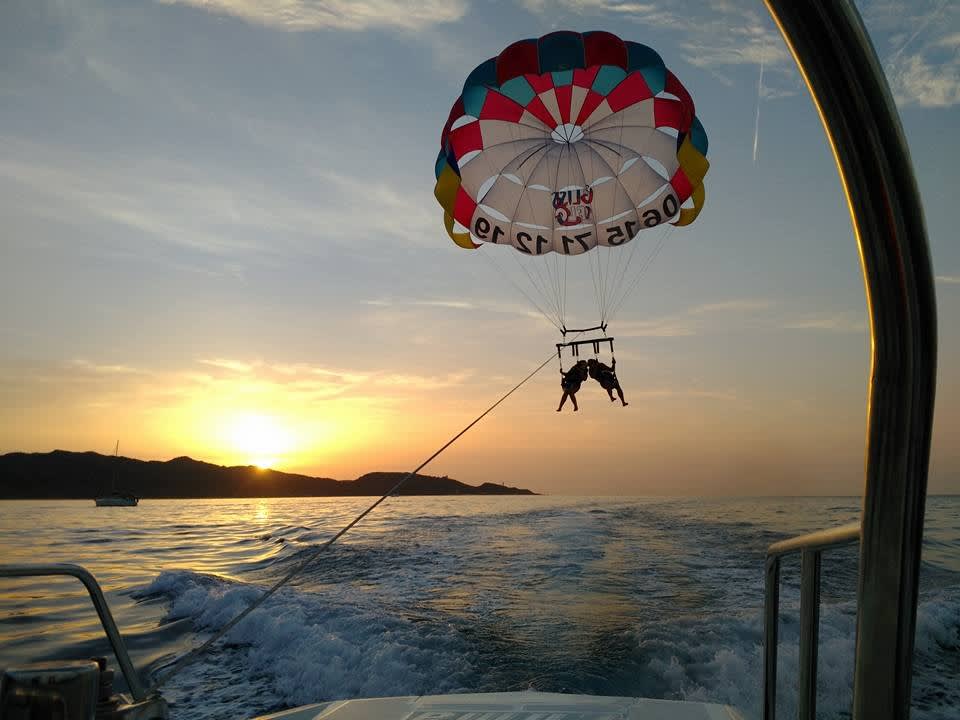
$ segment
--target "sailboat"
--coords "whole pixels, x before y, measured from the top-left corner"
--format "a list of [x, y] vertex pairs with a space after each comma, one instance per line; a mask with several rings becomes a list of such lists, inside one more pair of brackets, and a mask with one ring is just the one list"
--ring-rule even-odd
[[139, 499], [135, 494], [125, 491], [120, 491], [116, 489], [117, 470], [119, 441], [118, 440], [115, 447], [114, 460], [114, 470], [111, 482], [111, 491], [109, 495], [102, 496], [95, 498], [95, 504], [99, 507], [115, 507], [117, 506], [130, 507], [138, 505]]

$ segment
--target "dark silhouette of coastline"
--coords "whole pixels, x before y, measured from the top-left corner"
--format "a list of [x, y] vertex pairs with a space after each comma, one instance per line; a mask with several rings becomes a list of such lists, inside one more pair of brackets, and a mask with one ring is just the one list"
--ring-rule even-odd
[[[391, 489], [406, 473], [402, 472], [372, 472], [350, 481], [294, 474], [248, 466], [220, 466], [182, 456], [168, 461], [147, 461], [88, 452], [73, 452], [56, 450], [48, 453], [11, 453], [0, 456], [0, 499], [91, 499], [103, 493], [115, 471], [118, 486], [143, 498], [239, 498], [262, 497], [353, 496], [382, 495]], [[493, 483], [471, 486], [448, 477], [417, 475], [410, 478], [398, 495], [536, 495], [532, 491]]]

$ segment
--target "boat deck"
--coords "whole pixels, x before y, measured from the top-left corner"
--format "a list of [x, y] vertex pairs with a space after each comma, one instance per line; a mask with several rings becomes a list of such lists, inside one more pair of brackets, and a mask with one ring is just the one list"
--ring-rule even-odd
[[742, 716], [730, 706], [705, 703], [622, 697], [610, 697], [524, 691], [514, 692], [400, 697], [336, 701], [300, 707], [261, 717], [256, 720], [358, 720], [372, 718], [385, 720], [742, 720]]

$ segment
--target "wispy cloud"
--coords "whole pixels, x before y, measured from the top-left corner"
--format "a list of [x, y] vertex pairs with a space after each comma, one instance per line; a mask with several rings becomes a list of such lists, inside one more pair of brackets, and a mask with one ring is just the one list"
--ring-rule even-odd
[[199, 360], [200, 363], [227, 370], [240, 373], [249, 373], [254, 369], [255, 365], [250, 363], [242, 362], [234, 360], [217, 358], [213, 359], [203, 359]]
[[413, 304], [428, 307], [435, 307], [460, 310], [463, 309], [472, 309], [477, 308], [475, 304], [470, 302], [457, 300], [441, 300], [426, 300], [414, 301]]
[[363, 385], [368, 390], [400, 389], [417, 391], [447, 388], [462, 385], [475, 374], [472, 370], [463, 370], [451, 373], [423, 375], [382, 371], [359, 372], [336, 367], [303, 363], [275, 363], [220, 358], [214, 361], [204, 360], [199, 361], [231, 372], [256, 376], [260, 382], [305, 392], [314, 395], [333, 396]]
[[820, 330], [845, 333], [861, 333], [867, 331], [867, 324], [864, 317], [848, 312], [817, 314], [808, 315], [784, 322], [782, 326], [784, 329], [799, 330]]
[[306, 171], [311, 179], [300, 187], [290, 179], [291, 192], [265, 185], [259, 176], [153, 157], [112, 157], [60, 148], [54, 152], [38, 144], [0, 137], [6, 153], [0, 160], [0, 184], [5, 182], [31, 193], [18, 209], [32, 215], [73, 224], [94, 221], [107, 222], [136, 232], [128, 240], [152, 241], [228, 258], [238, 253], [282, 254], [294, 251], [311, 254], [317, 246], [317, 237], [354, 248], [362, 247], [355, 242], [358, 232], [368, 239], [390, 238], [420, 246], [434, 242], [436, 235], [436, 215], [426, 203], [413, 203], [396, 190], [396, 184], [379, 178], [353, 177], [330, 171]]
[[[623, 2], [616, 0], [520, 0], [531, 12], [555, 14], [561, 11], [583, 16], [606, 14], [680, 35], [680, 46], [686, 53], [684, 60], [713, 74], [722, 83], [733, 84], [722, 68], [746, 65], [763, 66], [764, 76], [760, 91], [763, 100], [794, 95], [801, 90], [788, 50], [768, 17], [757, 10], [729, 0], [714, 0], [706, 3], [687, 0], [667, 0], [661, 3]], [[950, 107], [960, 103], [960, 4], [949, 0], [875, 0], [863, 2], [863, 11], [869, 28], [879, 47], [894, 95], [899, 104], [927, 107]]]
[[936, 46], [954, 50], [960, 50], [960, 32], [954, 32], [940, 38], [935, 41]]
[[339, 398], [355, 403], [386, 407], [409, 400], [410, 395], [465, 386], [477, 374], [469, 368], [447, 373], [425, 374], [384, 371], [363, 372], [307, 363], [275, 363], [224, 358], [198, 360], [196, 366], [166, 369], [94, 362], [80, 359], [60, 365], [8, 368], [0, 367], [0, 392], [34, 393], [36, 403], [50, 402], [64, 408], [89, 407], [92, 402], [100, 407], [137, 408], [148, 413], [171, 407], [188, 407], [192, 404], [205, 408], [255, 406], [302, 407]]
[[363, 304], [374, 307], [390, 308], [405, 307], [419, 307], [458, 310], [480, 310], [502, 314], [521, 316], [525, 318], [543, 319], [541, 314], [527, 306], [519, 303], [513, 303], [487, 298], [474, 299], [450, 298], [427, 298], [383, 297], [361, 301]]
[[617, 336], [622, 337], [683, 337], [698, 334], [698, 325], [683, 316], [670, 316], [644, 321], [622, 321], [617, 323]]
[[891, 78], [894, 94], [898, 104], [905, 105], [915, 104], [922, 107], [941, 108], [950, 107], [960, 103], [960, 58], [940, 64], [934, 64], [920, 54], [915, 54], [904, 58], [894, 66]]
[[[904, 53], [939, 17], [946, 7], [949, 0], [941, 0], [933, 7], [921, 9], [914, 22], [907, 26], [912, 30], [911, 34], [901, 42], [899, 46], [889, 58], [888, 62], [895, 63]], [[898, 8], [898, 10], [904, 10], [907, 8]]]
[[[653, 27], [659, 32], [680, 34], [680, 48], [685, 52], [683, 60], [710, 73], [723, 84], [731, 85], [733, 81], [724, 71], [726, 67], [763, 64], [768, 74], [764, 99], [793, 95], [798, 91], [799, 83], [791, 64], [790, 57], [781, 37], [768, 17], [754, 8], [726, 0], [713, 0], [707, 3], [690, 0], [668, 0], [656, 3], [622, 2], [615, 0], [560, 0], [548, 3], [544, 0], [522, 0], [522, 4], [531, 12], [556, 14], [558, 9], [582, 16], [607, 14], [617, 16], [625, 21]], [[775, 78], [770, 78], [769, 73], [777, 73]]]
[[76, 359], [69, 364], [76, 369], [99, 375], [129, 375], [142, 373], [138, 369], [128, 365], [118, 364], [100, 364], [91, 362], [84, 359]]
[[864, 9], [866, 23], [874, 36], [884, 38], [878, 45], [892, 91], [898, 104], [902, 106], [915, 105], [923, 107], [949, 107], [960, 104], [960, 7], [950, 0], [919, 0], [911, 3], [899, 0], [870, 2]]
[[418, 30], [432, 25], [456, 21], [463, 17], [467, 9], [466, 0], [260, 0], [254, 3], [247, 0], [157, 0], [163, 4], [189, 5], [208, 12], [236, 17], [248, 22], [279, 30], [299, 32], [329, 29], [359, 31], [374, 28], [398, 28], [406, 30]]
[[760, 298], [746, 298], [721, 301], [693, 306], [682, 312], [645, 321], [618, 323], [617, 335], [624, 337], [679, 337], [706, 334], [740, 328], [749, 328], [753, 330], [818, 330], [842, 333], [861, 333], [867, 330], [865, 316], [851, 311], [829, 312], [815, 312], [790, 316], [773, 301]]
[[724, 301], [699, 305], [688, 310], [688, 314], [697, 315], [707, 313], [730, 312], [736, 313], [763, 310], [772, 306], [772, 301], [765, 299], [736, 299], [734, 300]]
[[945, 284], [960, 284], [960, 275], [937, 275], [935, 279], [938, 282]]
[[726, 327], [741, 325], [748, 318], [751, 325], [755, 325], [759, 313], [772, 307], [772, 301], [760, 298], [747, 298], [720, 301], [693, 306], [681, 312], [647, 320], [617, 322], [617, 335], [623, 337], [682, 337], [702, 334], [722, 320], [718, 316], [726, 315], [730, 317], [722, 321]]

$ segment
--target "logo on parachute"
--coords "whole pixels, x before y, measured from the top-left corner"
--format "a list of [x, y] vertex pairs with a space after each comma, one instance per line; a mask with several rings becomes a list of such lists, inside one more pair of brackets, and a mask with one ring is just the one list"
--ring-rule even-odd
[[553, 192], [553, 205], [557, 222], [564, 226], [573, 226], [587, 222], [591, 218], [592, 212], [591, 205], [594, 193], [592, 187], [586, 187]]

